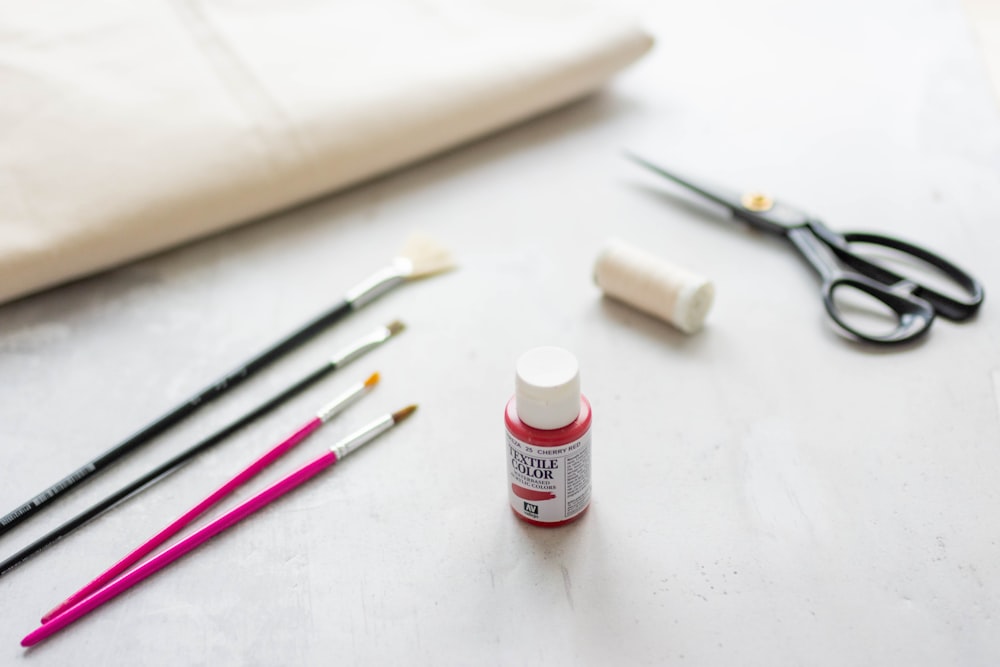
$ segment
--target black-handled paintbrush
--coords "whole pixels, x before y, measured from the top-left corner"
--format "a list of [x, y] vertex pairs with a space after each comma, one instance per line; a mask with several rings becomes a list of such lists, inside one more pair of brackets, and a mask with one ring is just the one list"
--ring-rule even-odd
[[374, 349], [403, 330], [402, 322], [395, 321], [386, 326], [381, 327], [340, 352], [290, 386], [214, 433], [116, 491], [0, 562], [0, 577], [30, 558], [112, 508], [166, 477], [199, 454], [210, 449], [241, 429], [263, 416], [349, 362]]
[[89, 462], [0, 518], [0, 537], [50, 504], [54, 500], [110, 466], [189, 416], [208, 402], [213, 400], [313, 337], [332, 324], [393, 288], [410, 280], [438, 273], [452, 268], [453, 264], [450, 253], [431, 240], [421, 237], [413, 237], [390, 265], [379, 271], [347, 293], [344, 299], [314, 319], [239, 366], [180, 405], [155, 420], [114, 447]]

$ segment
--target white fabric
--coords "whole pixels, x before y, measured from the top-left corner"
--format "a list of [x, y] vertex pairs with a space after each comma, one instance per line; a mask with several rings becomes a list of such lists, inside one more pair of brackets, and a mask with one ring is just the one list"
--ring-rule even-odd
[[649, 50], [652, 40], [634, 25], [573, 2], [503, 2], [371, 0], [352, 2], [297, 0], [280, 2], [51, 0], [37, 3], [0, 2], [0, 286], [0, 302], [245, 221], [356, 182], [579, 97]]
[[972, 29], [976, 37], [980, 51], [990, 76], [997, 102], [1000, 103], [1000, 4], [993, 0], [962, 0]]

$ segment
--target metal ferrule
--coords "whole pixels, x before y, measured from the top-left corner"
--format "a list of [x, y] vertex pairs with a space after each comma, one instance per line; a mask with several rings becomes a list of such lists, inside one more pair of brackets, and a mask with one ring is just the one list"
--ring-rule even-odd
[[358, 308], [366, 304], [405, 281], [407, 277], [412, 271], [412, 264], [404, 259], [396, 259], [391, 265], [380, 270], [367, 279], [348, 291], [345, 298], [354, 308]]
[[359, 340], [350, 346], [344, 349], [339, 351], [330, 359], [330, 363], [335, 366], [340, 367], [354, 360], [377, 347], [390, 338], [392, 334], [390, 330], [385, 326], [381, 326], [369, 335]]
[[346, 437], [330, 449], [335, 453], [338, 461], [391, 428], [395, 424], [391, 415], [387, 415], [367, 425]]
[[371, 388], [364, 383], [360, 383], [337, 397], [318, 411], [316, 416], [324, 423], [328, 421], [334, 416], [355, 402]]

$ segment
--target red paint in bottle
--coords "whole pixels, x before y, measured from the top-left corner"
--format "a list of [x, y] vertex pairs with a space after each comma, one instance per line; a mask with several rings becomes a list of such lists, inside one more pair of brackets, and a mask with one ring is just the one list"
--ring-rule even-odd
[[514, 395], [507, 404], [505, 412], [509, 502], [516, 516], [531, 524], [546, 527], [562, 526], [578, 519], [589, 507], [591, 492], [591, 405], [580, 392], [579, 369], [576, 358], [566, 350], [552, 347], [530, 349], [518, 360]]

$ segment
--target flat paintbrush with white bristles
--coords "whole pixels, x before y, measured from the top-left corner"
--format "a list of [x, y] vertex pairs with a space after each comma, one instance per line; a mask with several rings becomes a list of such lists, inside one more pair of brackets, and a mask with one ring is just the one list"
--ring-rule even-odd
[[343, 303], [354, 311], [393, 288], [407, 281], [440, 273], [455, 267], [451, 252], [428, 237], [420, 235], [414, 235], [409, 238], [398, 256], [394, 258], [390, 265], [377, 272], [348, 292]]
[[411, 238], [390, 265], [349, 291], [341, 301], [203, 389], [180, 405], [148, 424], [120, 443], [79, 468], [0, 518], [0, 536], [48, 506], [57, 498], [105, 469], [167, 430], [206, 404], [318, 334], [329, 326], [393, 288], [407, 281], [443, 272], [454, 266], [450, 253], [435, 242], [425, 237], [416, 236]]

